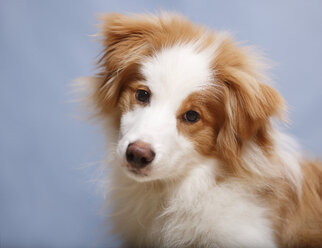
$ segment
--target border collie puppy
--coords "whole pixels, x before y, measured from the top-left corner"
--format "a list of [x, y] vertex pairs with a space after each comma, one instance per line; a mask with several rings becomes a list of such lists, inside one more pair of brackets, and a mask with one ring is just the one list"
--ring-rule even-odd
[[277, 91], [267, 84], [268, 80], [263, 71], [265, 66], [249, 47], [241, 47], [226, 33], [207, 30], [201, 26], [193, 24], [179, 15], [163, 13], [157, 16], [149, 15], [126, 16], [119, 14], [103, 15], [102, 34], [104, 50], [98, 63], [100, 70], [95, 76], [84, 80], [91, 90], [90, 98], [107, 134], [109, 156], [108, 191], [111, 213], [110, 217], [115, 231], [121, 238], [125, 247], [156, 247], [160, 248], [189, 247], [252, 248], [294, 247], [322, 247], [322, 167], [320, 162], [306, 159], [297, 148], [296, 141], [276, 130], [271, 118], [283, 119], [285, 108], [283, 99]]

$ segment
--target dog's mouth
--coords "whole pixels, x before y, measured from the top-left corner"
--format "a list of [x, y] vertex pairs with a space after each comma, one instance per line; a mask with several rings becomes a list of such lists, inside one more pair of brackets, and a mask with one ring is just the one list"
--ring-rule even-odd
[[152, 170], [151, 166], [149, 166], [142, 168], [136, 168], [134, 167], [126, 161], [123, 161], [123, 162], [121, 165], [123, 172], [128, 177], [137, 181], [142, 181], [151, 180], [151, 170]]
[[131, 173], [135, 175], [143, 177], [147, 177], [148, 176], [148, 172], [144, 169], [145, 170], [140, 169], [132, 168], [128, 165], [127, 166], [127, 170]]

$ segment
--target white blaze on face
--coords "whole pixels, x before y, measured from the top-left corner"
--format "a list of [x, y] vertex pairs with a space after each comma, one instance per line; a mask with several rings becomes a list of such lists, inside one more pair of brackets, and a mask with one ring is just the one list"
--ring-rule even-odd
[[210, 62], [212, 57], [210, 51], [197, 52], [193, 45], [177, 45], [177, 46], [163, 49], [152, 57], [145, 58], [142, 63], [141, 72], [146, 80], [140, 83], [146, 85], [150, 90], [151, 94], [149, 106], [137, 106], [132, 110], [123, 115], [121, 119], [121, 136], [118, 146], [118, 155], [125, 161], [125, 153], [128, 145], [133, 142], [140, 140], [150, 144], [156, 155], [150, 166], [150, 171], [148, 176], [143, 180], [148, 180], [172, 177], [180, 173], [187, 164], [192, 163], [196, 155], [193, 145], [188, 139], [178, 133], [177, 126], [177, 112], [185, 98], [189, 96], [193, 92], [197, 91], [210, 84], [213, 79], [213, 72], [210, 67]]

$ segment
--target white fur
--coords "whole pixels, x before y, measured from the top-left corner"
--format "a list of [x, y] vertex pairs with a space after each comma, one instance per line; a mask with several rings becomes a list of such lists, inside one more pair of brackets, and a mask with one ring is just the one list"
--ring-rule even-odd
[[245, 144], [243, 156], [242, 158], [251, 170], [261, 177], [286, 179], [292, 183], [294, 187], [298, 188], [298, 192], [301, 185], [302, 175], [301, 168], [299, 163], [302, 159], [300, 150], [297, 143], [294, 139], [287, 135], [278, 131], [274, 130], [271, 134], [274, 144], [274, 152], [276, 156], [273, 158], [267, 157], [260, 147], [253, 142], [249, 142], [248, 144]]
[[138, 183], [126, 177], [119, 170], [115, 171], [113, 183], [116, 187], [111, 194], [114, 201], [113, 206], [116, 211], [112, 217], [116, 224], [116, 229], [128, 243], [125, 244], [146, 247], [242, 247], [248, 248], [257, 247], [275, 247], [272, 230], [266, 215], [266, 208], [258, 203], [248, 191], [237, 183], [216, 185], [214, 178], [214, 170], [216, 161], [211, 160], [207, 161], [200, 159], [200, 164], [192, 169], [184, 178], [169, 182], [160, 189], [158, 185], [151, 183]]
[[[142, 72], [146, 79], [144, 83], [152, 92], [150, 105], [145, 107], [139, 106], [128, 112], [121, 117], [121, 126], [115, 154], [110, 154], [112, 168], [110, 186], [110, 194], [112, 209], [111, 219], [114, 220], [116, 232], [120, 234], [126, 245], [137, 247], [205, 247], [250, 248], [254, 247], [264, 248], [277, 247], [274, 238], [272, 226], [267, 217], [268, 210], [262, 203], [257, 200], [248, 187], [236, 180], [216, 185], [216, 177], [220, 172], [219, 162], [215, 159], [208, 159], [200, 155], [189, 140], [178, 133], [176, 112], [185, 98], [190, 94], [207, 86], [213, 77], [208, 52], [197, 52], [193, 45], [179, 45], [171, 48], [164, 49], [153, 57], [145, 59], [142, 63]], [[137, 140], [141, 140], [150, 143], [156, 154], [148, 176], [134, 175], [126, 169], [125, 152], [128, 144]], [[261, 175], [265, 172], [274, 176], [275, 171], [269, 161], [256, 145], [251, 142], [243, 157], [254, 171]], [[294, 178], [298, 177], [298, 165], [292, 166], [292, 154], [279, 145], [279, 150], [281, 157], [290, 156], [285, 163], [285, 170], [291, 171]]]

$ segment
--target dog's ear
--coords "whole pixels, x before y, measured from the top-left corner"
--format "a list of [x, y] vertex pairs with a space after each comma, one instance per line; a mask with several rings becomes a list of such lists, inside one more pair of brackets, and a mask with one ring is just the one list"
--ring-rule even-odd
[[108, 14], [102, 16], [101, 33], [103, 45], [104, 47], [100, 58], [98, 64], [100, 70], [97, 76], [94, 92], [94, 99], [100, 113], [103, 114], [112, 110], [116, 106], [123, 87], [126, 82], [135, 78], [139, 77], [138, 72], [139, 63], [140, 59], [148, 54], [150, 49], [149, 43], [147, 40], [147, 35], [151, 30], [152, 23], [142, 19], [118, 14]]
[[273, 116], [281, 117], [284, 109], [284, 100], [277, 91], [269, 86], [258, 81], [256, 77], [250, 73], [239, 68], [233, 67], [225, 67], [224, 77], [221, 78], [222, 90], [222, 94], [225, 111], [225, 118], [221, 128], [220, 128], [217, 139], [217, 146], [226, 158], [235, 158], [239, 156], [242, 147], [246, 140], [247, 141], [252, 140], [263, 146], [270, 145], [269, 133], [270, 125], [270, 118]]

